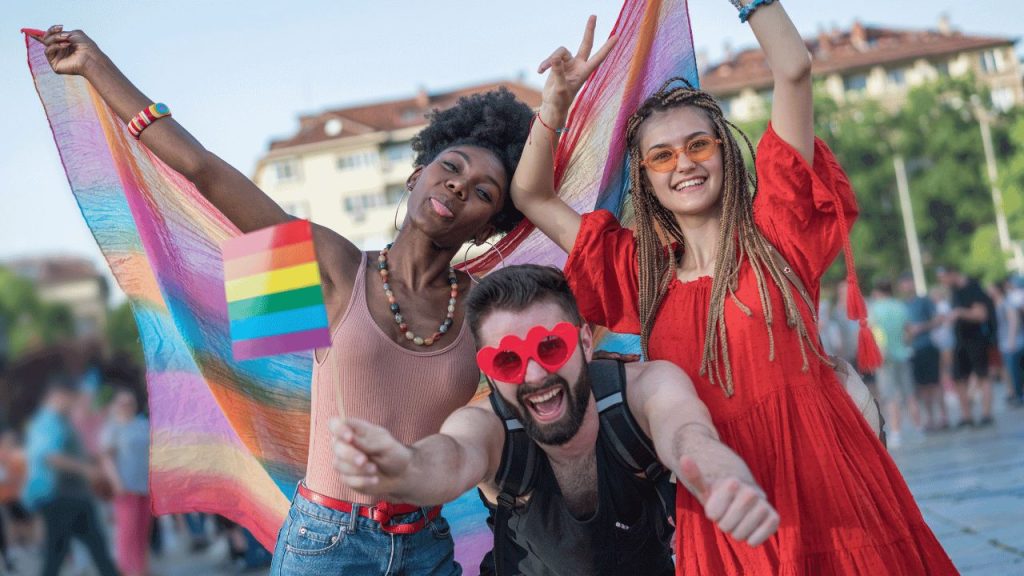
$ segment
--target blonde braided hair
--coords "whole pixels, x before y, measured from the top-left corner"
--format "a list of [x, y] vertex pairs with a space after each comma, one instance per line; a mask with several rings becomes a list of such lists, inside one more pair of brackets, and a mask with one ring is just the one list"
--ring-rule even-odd
[[[819, 359], [829, 363], [819, 350], [800, 314], [796, 300], [782, 270], [772, 256], [773, 247], [755, 226], [753, 218], [753, 200], [757, 185], [755, 176], [747, 170], [740, 148], [733, 131], [741, 135], [752, 157], [756, 158], [753, 145], [742, 131], [726, 119], [714, 98], [707, 93], [691, 87], [683, 78], [673, 78], [667, 82], [632, 115], [627, 124], [628, 163], [638, 249], [639, 281], [639, 307], [642, 351], [649, 357], [649, 341], [657, 311], [676, 273], [677, 261], [685, 247], [683, 234], [673, 214], [659, 202], [641, 163], [643, 159], [639, 144], [640, 127], [654, 113], [687, 106], [698, 109], [708, 117], [722, 143], [723, 187], [720, 200], [722, 215], [700, 373], [731, 396], [734, 391], [724, 313], [725, 295], [747, 316], [753, 316], [753, 311], [736, 296], [740, 269], [744, 259], [748, 260], [755, 275], [769, 341], [769, 361], [775, 359], [775, 346], [772, 328], [774, 317], [765, 276], [770, 277], [782, 294], [787, 325], [798, 332], [804, 372], [809, 368], [808, 345]], [[686, 85], [674, 88], [669, 87], [680, 80]], [[672, 241], [678, 244], [674, 253], [669, 247]]]

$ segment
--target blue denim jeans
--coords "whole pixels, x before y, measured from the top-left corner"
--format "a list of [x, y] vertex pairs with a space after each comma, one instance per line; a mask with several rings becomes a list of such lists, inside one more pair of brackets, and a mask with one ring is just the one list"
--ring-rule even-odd
[[[413, 534], [391, 534], [383, 531], [378, 523], [364, 517], [331, 509], [312, 502], [296, 493], [285, 523], [279, 532], [270, 573], [274, 576], [380, 575], [385, 576], [412, 575], [461, 576], [462, 569], [454, 560], [454, 545], [448, 522], [440, 515], [423, 529]], [[403, 523], [415, 521], [423, 516], [418, 510], [397, 519]]]

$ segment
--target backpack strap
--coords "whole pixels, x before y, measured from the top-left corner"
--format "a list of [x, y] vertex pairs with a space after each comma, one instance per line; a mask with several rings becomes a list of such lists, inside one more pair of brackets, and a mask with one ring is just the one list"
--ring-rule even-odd
[[500, 397], [496, 392], [492, 392], [489, 396], [492, 407], [501, 420], [505, 431], [502, 458], [495, 476], [495, 481], [501, 492], [509, 494], [514, 500], [531, 490], [536, 475], [538, 448], [527, 435], [522, 424], [514, 412]]
[[774, 245], [767, 243], [770, 249], [771, 256], [779, 269], [794, 287], [808, 308], [816, 325], [818, 322], [818, 311], [810, 295], [802, 281], [782, 255]]
[[667, 469], [658, 458], [653, 442], [643, 431], [631, 413], [626, 400], [627, 382], [624, 362], [609, 360], [593, 360], [589, 365], [589, 374], [599, 416], [602, 434], [611, 444], [618, 463], [634, 474], [642, 474], [655, 484], [666, 518], [673, 518], [675, 513], [675, 486]]
[[538, 448], [527, 435], [523, 426], [512, 410], [492, 387], [492, 392], [489, 396], [492, 407], [501, 420], [505, 431], [502, 456], [495, 478], [499, 490], [497, 505], [494, 509], [494, 543], [492, 560], [496, 575], [514, 574], [514, 566], [508, 566], [507, 551], [509, 544], [507, 532], [510, 519], [518, 498], [532, 489], [538, 466]]

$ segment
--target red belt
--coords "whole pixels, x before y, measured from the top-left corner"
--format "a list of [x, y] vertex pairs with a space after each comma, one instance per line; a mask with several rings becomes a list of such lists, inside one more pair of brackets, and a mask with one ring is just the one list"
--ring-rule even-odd
[[415, 533], [423, 529], [440, 514], [441, 506], [432, 507], [420, 518], [412, 522], [391, 524], [391, 520], [396, 517], [422, 510], [423, 508], [408, 504], [393, 504], [386, 502], [381, 502], [374, 506], [355, 505], [350, 502], [329, 497], [311, 490], [303, 483], [299, 483], [298, 494], [310, 501], [325, 507], [338, 511], [351, 514], [354, 507], [358, 507], [358, 515], [372, 520], [380, 524], [382, 531], [394, 534], [410, 534]]

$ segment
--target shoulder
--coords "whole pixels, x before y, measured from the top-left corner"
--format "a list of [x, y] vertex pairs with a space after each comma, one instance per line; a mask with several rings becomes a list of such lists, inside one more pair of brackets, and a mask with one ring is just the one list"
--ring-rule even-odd
[[320, 267], [325, 276], [324, 280], [337, 287], [343, 287], [352, 285], [364, 260], [364, 253], [355, 245], [336, 232], [323, 226], [314, 224], [313, 229], [314, 242]]
[[684, 394], [693, 393], [692, 382], [683, 370], [672, 362], [661, 360], [656, 360], [640, 363], [626, 364], [627, 392], [627, 401], [631, 407], [631, 411], [636, 415], [638, 410], [643, 410], [652, 397], [668, 394], [680, 393]]

